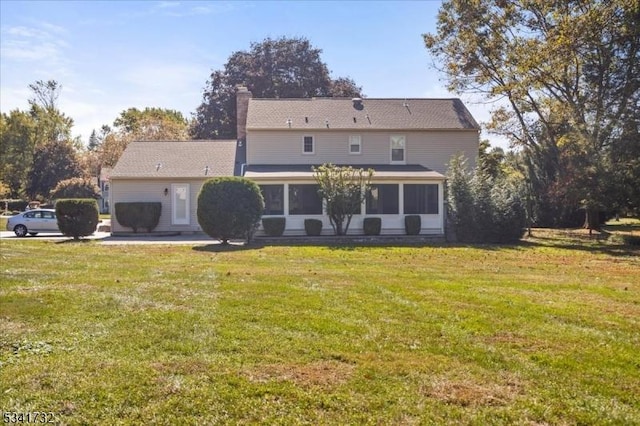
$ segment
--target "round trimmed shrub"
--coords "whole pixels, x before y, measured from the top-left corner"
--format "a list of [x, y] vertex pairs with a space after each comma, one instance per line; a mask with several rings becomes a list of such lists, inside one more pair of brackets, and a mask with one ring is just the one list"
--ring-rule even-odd
[[77, 177], [60, 181], [50, 193], [50, 198], [55, 200], [57, 199], [86, 198], [99, 199], [101, 192], [97, 185], [95, 185], [90, 179]]
[[406, 215], [405, 218], [405, 230], [407, 235], [417, 235], [420, 233], [421, 225], [421, 217], [418, 215]]
[[251, 241], [253, 234], [258, 226], [264, 207], [264, 201], [258, 185], [253, 181], [240, 177], [220, 177], [208, 180], [203, 185], [198, 196], [197, 205], [197, 214], [198, 222], [205, 233], [213, 238], [220, 239], [223, 244], [228, 244], [228, 240], [232, 238], [246, 238], [247, 242]]
[[274, 237], [282, 236], [285, 228], [286, 221], [286, 217], [271, 217], [267, 218], [262, 218], [262, 224], [263, 228], [266, 235]]
[[56, 202], [55, 208], [58, 227], [63, 235], [73, 237], [76, 241], [81, 237], [88, 236], [94, 233], [97, 227], [99, 220], [98, 202], [94, 199], [61, 199]]
[[323, 225], [321, 220], [317, 219], [305, 219], [304, 222], [305, 231], [308, 236], [318, 236], [321, 234], [322, 228]]
[[381, 231], [381, 218], [377, 217], [368, 217], [363, 219], [363, 231], [365, 235], [379, 235]]

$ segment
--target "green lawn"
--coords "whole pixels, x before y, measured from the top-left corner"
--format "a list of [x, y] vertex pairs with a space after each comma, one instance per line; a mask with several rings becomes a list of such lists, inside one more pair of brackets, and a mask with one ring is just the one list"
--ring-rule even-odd
[[640, 249], [550, 232], [533, 232], [536, 237], [516, 246], [346, 247], [284, 246], [224, 249], [219, 246], [104, 246], [95, 242], [59, 243], [29, 239], [0, 241], [0, 409], [11, 412], [52, 412], [61, 424], [619, 424], [640, 424]]

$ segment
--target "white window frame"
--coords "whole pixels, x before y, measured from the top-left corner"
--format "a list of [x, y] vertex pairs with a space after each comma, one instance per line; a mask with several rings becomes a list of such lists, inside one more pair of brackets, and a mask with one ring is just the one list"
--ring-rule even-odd
[[[310, 135], [306, 134], [308, 135], [303, 135], [302, 140], [302, 154], [305, 155], [314, 155], [315, 153], [315, 139], [313, 135]], [[305, 139], [307, 138], [311, 138], [311, 143], [312, 151], [310, 152], [305, 151]]]
[[[171, 199], [172, 225], [190, 225], [190, 200], [191, 196], [190, 191], [190, 184], [186, 183], [175, 183], [171, 185]], [[184, 217], [178, 215], [178, 202], [182, 201], [180, 196], [184, 193], [185, 212]]]
[[[390, 158], [390, 164], [406, 164], [407, 152], [407, 142], [406, 135], [400, 134], [394, 134], [390, 136], [390, 152], [389, 150]], [[402, 140], [403, 160], [393, 160], [394, 141], [395, 142], [400, 139]], [[394, 148], [397, 149], [399, 148]]]
[[[348, 151], [349, 155], [361, 155], [362, 153], [362, 140], [361, 135], [351, 135], [349, 136], [348, 145]], [[356, 146], [357, 144], [358, 150], [359, 151], [355, 152], [351, 151], [352, 146]]]

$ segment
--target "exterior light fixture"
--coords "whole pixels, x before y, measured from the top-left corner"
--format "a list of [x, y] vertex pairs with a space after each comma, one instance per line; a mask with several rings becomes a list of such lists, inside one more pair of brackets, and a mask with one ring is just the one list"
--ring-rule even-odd
[[169, 191], [168, 188], [164, 188], [164, 196], [167, 196]]

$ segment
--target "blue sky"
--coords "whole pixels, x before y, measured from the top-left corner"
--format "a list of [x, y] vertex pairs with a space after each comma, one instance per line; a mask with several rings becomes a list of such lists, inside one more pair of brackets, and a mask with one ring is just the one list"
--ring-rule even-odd
[[[332, 77], [350, 77], [360, 86], [367, 97], [450, 97], [458, 96], [447, 92], [439, 74], [431, 67], [432, 61], [423, 43], [422, 34], [434, 31], [440, 1], [357, 1], [350, 2], [306, 1], [259, 2], [221, 1], [24, 1], [2, 0], [0, 4], [0, 110], [6, 113], [15, 108], [26, 109], [30, 92], [27, 85], [38, 80], [56, 80], [63, 85], [58, 107], [75, 121], [74, 134], [86, 142], [92, 130], [113, 122], [120, 112], [128, 108], [162, 107], [179, 110], [188, 118], [202, 100], [202, 91], [212, 70], [222, 69], [229, 56], [237, 50], [248, 50], [251, 42], [259, 42], [268, 37], [307, 37], [314, 47], [322, 49], [321, 57], [332, 72]], [[479, 122], [488, 120], [488, 106], [460, 95]], [[501, 143], [491, 137], [493, 144]]]

